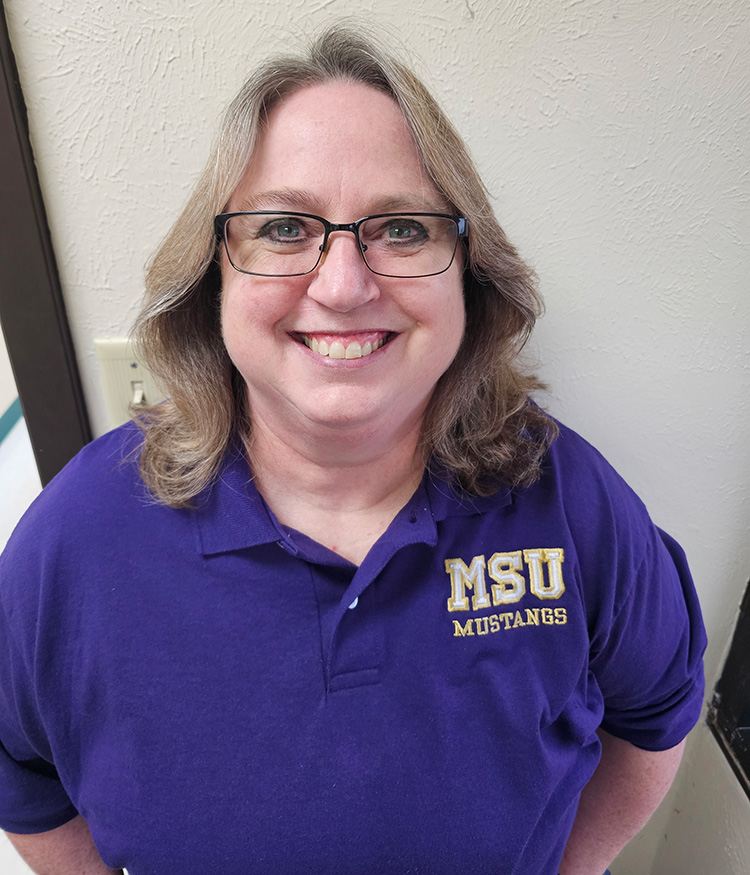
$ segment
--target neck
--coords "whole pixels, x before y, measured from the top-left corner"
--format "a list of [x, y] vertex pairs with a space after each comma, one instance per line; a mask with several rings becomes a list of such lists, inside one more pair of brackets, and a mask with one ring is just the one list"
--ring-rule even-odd
[[258, 489], [281, 523], [296, 529], [358, 564], [415, 491], [422, 477], [424, 466], [418, 447], [419, 429], [415, 427], [386, 442], [377, 434], [340, 434], [337, 429], [328, 434], [276, 432], [265, 423], [254, 420], [252, 439], [249, 443], [248, 454]]

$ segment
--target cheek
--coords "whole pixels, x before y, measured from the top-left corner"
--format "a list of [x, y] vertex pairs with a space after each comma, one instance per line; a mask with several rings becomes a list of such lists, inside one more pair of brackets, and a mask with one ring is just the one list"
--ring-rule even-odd
[[258, 296], [254, 284], [246, 282], [244, 277], [240, 277], [239, 281], [229, 278], [223, 283], [221, 301], [221, 328], [224, 345], [234, 365], [244, 374], [253, 363], [254, 353], [261, 347], [263, 335], [263, 326], [269, 324], [273, 314], [266, 313], [263, 298]]
[[442, 300], [440, 308], [424, 314], [425, 324], [429, 324], [430, 330], [423, 335], [426, 346], [422, 348], [423, 359], [422, 364], [424, 378], [434, 386], [448, 369], [456, 356], [463, 340], [465, 321], [464, 301], [462, 291], [453, 287], [446, 289], [435, 290], [435, 302]]
[[223, 339], [230, 356], [236, 365], [236, 346], [237, 340], [245, 331], [243, 324], [248, 321], [246, 312], [247, 300], [232, 283], [225, 282], [222, 287], [221, 304], [221, 327]]
[[236, 335], [242, 336], [248, 333], [259, 333], [269, 329], [282, 317], [289, 307], [281, 289], [267, 289], [262, 279], [240, 275], [235, 273], [236, 277], [225, 277], [222, 285], [221, 304], [221, 325], [225, 337]]
[[441, 326], [442, 346], [448, 360], [446, 368], [456, 355], [463, 339], [465, 328], [465, 307], [462, 287], [452, 289], [445, 308]]

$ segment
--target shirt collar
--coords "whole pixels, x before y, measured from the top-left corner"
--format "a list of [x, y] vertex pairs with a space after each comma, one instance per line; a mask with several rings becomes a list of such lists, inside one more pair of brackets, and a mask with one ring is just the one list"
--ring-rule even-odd
[[[234, 447], [229, 453], [215, 482], [200, 495], [196, 509], [192, 511], [196, 526], [199, 553], [209, 555], [230, 552], [279, 541], [284, 535], [257, 489], [244, 453], [240, 447]], [[454, 490], [449, 483], [436, 472], [428, 470], [416, 492], [397, 516], [388, 531], [398, 542], [403, 538], [404, 528], [399, 523], [409, 521], [407, 542], [436, 543], [435, 524], [453, 516], [472, 516], [512, 503], [512, 492], [504, 486], [493, 496], [479, 497]]]
[[489, 496], [476, 496], [453, 488], [450, 484], [450, 478], [441, 475], [439, 470], [432, 471], [428, 469], [425, 475], [424, 482], [431, 506], [434, 520], [438, 522], [454, 516], [469, 516], [486, 513], [491, 510], [511, 504], [513, 500], [512, 490], [506, 486], [502, 486], [493, 494]]
[[234, 447], [228, 455], [216, 480], [199, 496], [198, 505], [193, 512], [198, 536], [199, 551], [205, 555], [209, 555], [239, 550], [280, 540], [280, 535], [261, 496], [256, 489], [250, 469], [242, 449]]

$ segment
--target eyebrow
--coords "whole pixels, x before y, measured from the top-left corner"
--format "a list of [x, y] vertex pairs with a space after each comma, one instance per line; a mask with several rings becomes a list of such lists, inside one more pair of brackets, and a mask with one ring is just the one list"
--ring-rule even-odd
[[300, 211], [312, 211], [319, 207], [319, 201], [310, 193], [300, 189], [283, 188], [285, 189], [272, 190], [244, 197], [238, 200], [235, 211], [252, 211], [276, 208], [280, 207]]
[[[321, 201], [310, 192], [298, 189], [286, 188], [262, 192], [240, 198], [233, 211], [255, 211], [273, 209], [286, 209], [317, 214], [325, 209]], [[397, 212], [443, 212], [450, 211], [445, 202], [411, 194], [407, 195], [395, 194], [380, 197], [368, 202], [366, 215]]]
[[369, 213], [410, 212], [448, 212], [449, 209], [445, 201], [412, 195], [398, 195], [387, 197], [382, 197], [370, 203], [369, 208]]

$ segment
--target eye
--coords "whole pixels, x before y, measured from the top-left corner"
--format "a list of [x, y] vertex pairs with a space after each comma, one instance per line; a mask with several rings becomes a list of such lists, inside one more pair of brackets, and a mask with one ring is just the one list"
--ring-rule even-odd
[[387, 223], [384, 228], [384, 232], [388, 239], [414, 242], [417, 240], [424, 240], [427, 236], [427, 232], [424, 226], [420, 223], [413, 219], [401, 218], [397, 218]]
[[424, 223], [412, 215], [375, 218], [367, 221], [361, 229], [361, 235], [368, 245], [384, 247], [406, 247], [421, 246], [428, 242], [431, 236], [428, 229]]
[[297, 241], [306, 236], [303, 221], [290, 217], [285, 217], [266, 222], [260, 229], [257, 236], [261, 238], [266, 238], [272, 241]]
[[415, 232], [415, 229], [409, 225], [404, 224], [398, 225], [393, 224], [387, 230], [388, 236], [394, 239], [404, 239], [412, 237]]

